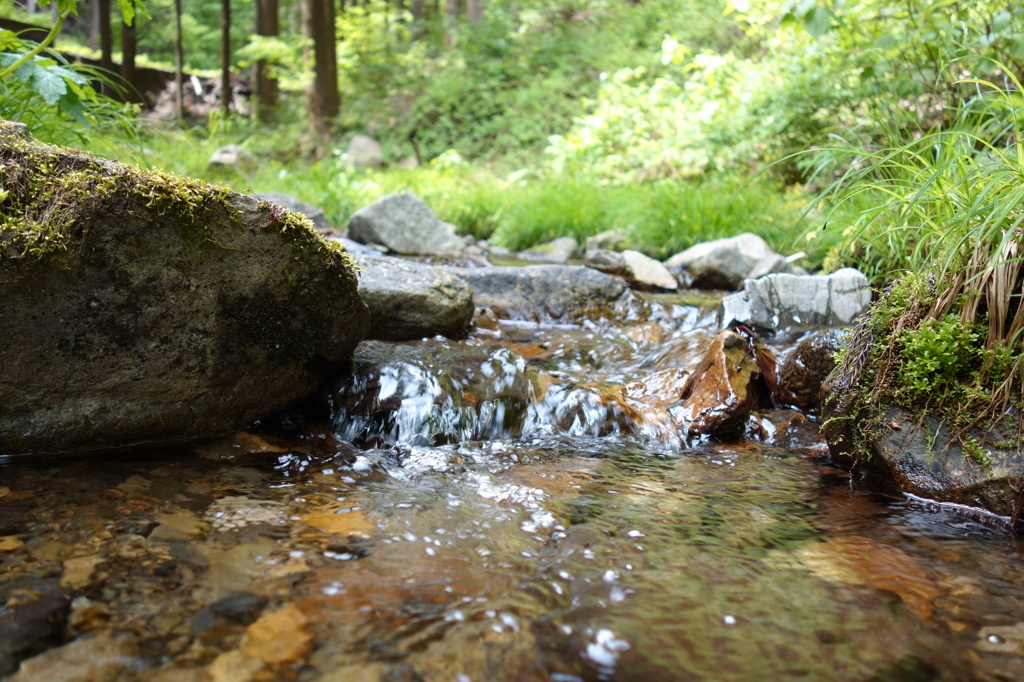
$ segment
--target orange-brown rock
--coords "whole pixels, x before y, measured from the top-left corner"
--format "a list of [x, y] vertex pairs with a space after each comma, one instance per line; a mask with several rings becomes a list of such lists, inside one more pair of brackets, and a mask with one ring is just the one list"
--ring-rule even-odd
[[682, 391], [680, 404], [672, 409], [672, 414], [691, 435], [709, 435], [725, 433], [736, 429], [744, 423], [751, 410], [758, 404], [760, 396], [758, 387], [752, 383], [759, 373], [757, 363], [750, 353], [748, 341], [734, 332], [726, 330], [718, 333], [714, 338], [706, 355], [694, 372], [692, 378]]

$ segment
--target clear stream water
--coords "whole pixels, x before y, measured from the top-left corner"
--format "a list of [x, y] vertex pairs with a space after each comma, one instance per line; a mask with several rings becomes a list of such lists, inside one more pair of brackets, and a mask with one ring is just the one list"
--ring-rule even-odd
[[[0, 631], [26, 638], [25, 629], [42, 618], [49, 632], [6, 660], [42, 653], [11, 679], [54, 679], [66, 668], [91, 680], [706, 680], [1024, 680], [1024, 546], [995, 519], [964, 516], [951, 509], [879, 490], [830, 466], [815, 424], [794, 413], [772, 411], [738, 443], [684, 442], [654, 392], [673, 388], [671, 371], [695, 365], [714, 331], [714, 317], [669, 300], [652, 319], [614, 327], [507, 324], [460, 344], [439, 340], [397, 346], [366, 344], [357, 376], [333, 398], [333, 420], [289, 417], [218, 442], [173, 452], [136, 452], [81, 461], [0, 460]], [[631, 385], [653, 374], [665, 380]]]

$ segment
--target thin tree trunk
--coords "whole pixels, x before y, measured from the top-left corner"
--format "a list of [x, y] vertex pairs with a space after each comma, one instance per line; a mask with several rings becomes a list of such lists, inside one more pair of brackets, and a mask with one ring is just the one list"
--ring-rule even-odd
[[478, 24], [483, 20], [485, 9], [485, 0], [466, 0], [466, 11], [468, 20], [473, 24]]
[[305, 53], [307, 63], [312, 62], [314, 80], [307, 92], [307, 101], [310, 129], [314, 137], [317, 157], [322, 156], [326, 151], [330, 133], [330, 122], [340, 112], [340, 100], [338, 92], [335, 38], [335, 12], [333, 0], [303, 0], [303, 33], [309, 40]]
[[136, 68], [137, 38], [135, 22], [140, 18], [136, 15], [131, 25], [122, 22], [121, 33], [122, 60], [119, 73], [126, 83], [128, 89], [125, 94], [126, 101], [133, 102], [142, 102], [143, 98], [137, 87]]
[[175, 21], [174, 42], [175, 68], [175, 82], [176, 88], [175, 97], [176, 115], [179, 121], [185, 120], [184, 93], [183, 49], [181, 23], [182, 13], [182, 0], [174, 0]]
[[412, 41], [418, 41], [425, 37], [426, 33], [426, 13], [425, 0], [413, 0], [411, 7], [411, 12], [413, 19], [413, 31], [411, 37]]
[[97, 6], [99, 29], [101, 58], [100, 56], [100, 67], [105, 70], [109, 71], [113, 71], [112, 50], [111, 0], [97, 0]]
[[455, 37], [454, 32], [461, 10], [461, 0], [445, 0], [445, 12], [446, 16], [445, 23], [445, 44], [450, 46], [455, 44]]
[[[268, 75], [267, 61], [259, 60], [254, 63], [254, 79], [258, 102], [258, 117], [265, 122], [273, 121], [277, 100], [277, 80]], [[278, 9], [278, 0], [256, 0], [255, 6], [256, 14], [256, 35], [274, 37], [279, 34]]]
[[230, 30], [231, 26], [231, 0], [222, 0], [220, 21], [221, 31], [221, 46], [220, 55], [221, 77], [221, 106], [225, 114], [229, 114], [232, 100], [231, 73], [230, 75], [231, 55]]

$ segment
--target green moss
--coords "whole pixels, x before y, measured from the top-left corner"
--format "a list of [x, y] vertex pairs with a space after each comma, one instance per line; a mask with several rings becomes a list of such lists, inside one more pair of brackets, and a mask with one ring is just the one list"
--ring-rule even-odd
[[222, 248], [207, 219], [211, 209], [224, 210], [231, 219], [238, 213], [229, 200], [230, 190], [200, 181], [113, 163], [84, 153], [41, 144], [14, 134], [8, 125], [0, 128], [0, 183], [5, 193], [0, 205], [0, 258], [39, 263], [58, 260], [72, 239], [84, 237], [93, 218], [101, 213], [129, 211], [132, 205], [142, 204], [160, 216], [173, 215], [177, 225], [197, 243]]

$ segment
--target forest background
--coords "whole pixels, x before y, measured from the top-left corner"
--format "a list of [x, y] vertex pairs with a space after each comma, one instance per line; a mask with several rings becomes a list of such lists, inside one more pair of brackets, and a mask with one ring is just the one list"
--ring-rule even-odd
[[[698, 241], [750, 231], [760, 234], [779, 251], [804, 253], [809, 269], [859, 266], [878, 282], [940, 258], [950, 263], [994, 229], [996, 247], [1019, 230], [1024, 154], [1018, 135], [1022, 98], [1016, 77], [1024, 63], [1024, 8], [1015, 2], [928, 0], [150, 0], [61, 0], [47, 4], [25, 0], [0, 0], [0, 16], [41, 25], [41, 33], [0, 32], [0, 117], [27, 122], [36, 137], [247, 190], [288, 192], [323, 208], [334, 225], [343, 225], [353, 211], [388, 192], [411, 188], [461, 231], [515, 250], [567, 234], [578, 239], [612, 228], [629, 230], [633, 246], [662, 259]], [[177, 57], [182, 72], [227, 82], [236, 94], [211, 111], [150, 116], [134, 103], [134, 68], [157, 64], [173, 71]], [[240, 144], [261, 160], [250, 174], [228, 174], [207, 165], [212, 151], [228, 143]], [[353, 169], [344, 152], [353, 135], [368, 134], [384, 144], [384, 169]], [[417, 169], [398, 168], [409, 156], [419, 160]]]

